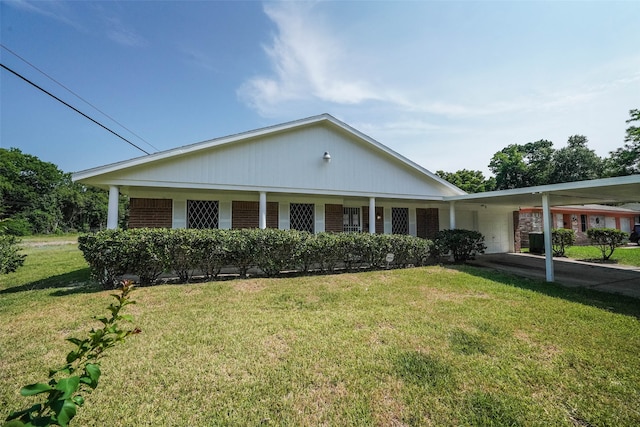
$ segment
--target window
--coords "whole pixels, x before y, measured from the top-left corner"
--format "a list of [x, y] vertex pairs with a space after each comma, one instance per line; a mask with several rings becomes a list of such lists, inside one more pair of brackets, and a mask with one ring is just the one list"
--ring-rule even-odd
[[581, 222], [581, 230], [582, 232], [586, 232], [587, 228], [587, 215], [583, 215], [585, 214], [581, 215], [580, 214]]
[[392, 208], [392, 234], [409, 234], [409, 217], [408, 208]]
[[208, 228], [214, 229], [219, 227], [219, 205], [218, 201], [187, 200], [187, 228], [207, 229]]
[[360, 212], [360, 208], [354, 207], [344, 207], [343, 210], [343, 232], [361, 232]]
[[307, 231], [314, 234], [314, 224], [315, 220], [314, 209], [314, 204], [290, 203], [290, 228], [301, 231]]

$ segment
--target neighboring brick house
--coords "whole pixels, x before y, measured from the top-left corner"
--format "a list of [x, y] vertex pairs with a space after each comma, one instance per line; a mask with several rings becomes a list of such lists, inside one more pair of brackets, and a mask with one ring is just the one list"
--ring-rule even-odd
[[[614, 228], [629, 233], [640, 215], [640, 211], [623, 207], [617, 207], [602, 205], [585, 205], [581, 206], [557, 206], [550, 208], [553, 221], [552, 228], [565, 228], [574, 230], [576, 237], [576, 245], [590, 244], [587, 235], [587, 230], [593, 228]], [[541, 208], [521, 208], [519, 212], [519, 227], [521, 247], [529, 248], [529, 232], [543, 232], [543, 217]]]

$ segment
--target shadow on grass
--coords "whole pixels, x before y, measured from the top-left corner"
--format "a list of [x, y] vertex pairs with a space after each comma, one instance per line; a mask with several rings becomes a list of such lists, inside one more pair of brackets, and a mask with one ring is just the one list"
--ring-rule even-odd
[[56, 290], [50, 294], [53, 296], [63, 296], [78, 293], [89, 293], [98, 292], [102, 290], [100, 286], [90, 281], [90, 272], [89, 268], [84, 268], [55, 276], [47, 277], [47, 278], [28, 283], [18, 286], [10, 287], [0, 291], [0, 294], [9, 294], [35, 290], [54, 289]]
[[627, 296], [603, 292], [586, 288], [576, 287], [566, 287], [555, 283], [551, 283], [541, 280], [522, 277], [512, 273], [498, 271], [490, 268], [486, 268], [467, 265], [447, 265], [447, 267], [479, 277], [507, 285], [540, 293], [549, 296], [587, 305], [615, 313], [632, 316], [640, 319], [640, 300]]

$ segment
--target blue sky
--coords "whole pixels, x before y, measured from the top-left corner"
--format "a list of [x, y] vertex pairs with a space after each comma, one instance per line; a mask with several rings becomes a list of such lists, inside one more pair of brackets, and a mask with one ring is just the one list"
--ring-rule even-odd
[[[630, 108], [640, 108], [640, 2], [466, 1], [374, 1], [252, 2], [230, 1], [138, 2], [0, 1], [0, 43], [50, 75], [129, 129], [124, 129], [2, 48], [0, 61], [148, 151], [162, 150], [327, 112], [430, 170], [478, 169], [489, 175], [488, 164], [492, 155], [507, 145], [549, 139], [560, 149], [571, 135], [583, 134], [600, 157], [622, 146]], [[136, 157], [142, 153], [4, 70], [0, 73], [0, 147], [16, 147], [71, 172]]]

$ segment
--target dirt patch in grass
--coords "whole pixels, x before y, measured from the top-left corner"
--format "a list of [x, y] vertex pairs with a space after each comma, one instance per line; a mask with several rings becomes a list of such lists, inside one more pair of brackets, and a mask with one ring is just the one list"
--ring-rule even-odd
[[442, 289], [438, 288], [434, 288], [428, 285], [424, 285], [421, 290], [423, 295], [427, 300], [434, 301], [462, 301], [470, 298], [487, 299], [492, 297], [486, 293], [478, 292], [469, 292], [465, 293]]
[[235, 291], [245, 293], [254, 293], [259, 292], [263, 290], [267, 287], [266, 281], [263, 279], [248, 279], [246, 280], [232, 281], [232, 286]]
[[372, 393], [371, 406], [373, 413], [373, 418], [376, 425], [383, 426], [403, 427], [408, 425], [402, 421], [403, 415], [406, 410], [404, 403], [401, 399], [403, 382], [391, 379], [385, 382], [384, 387], [380, 387]]

